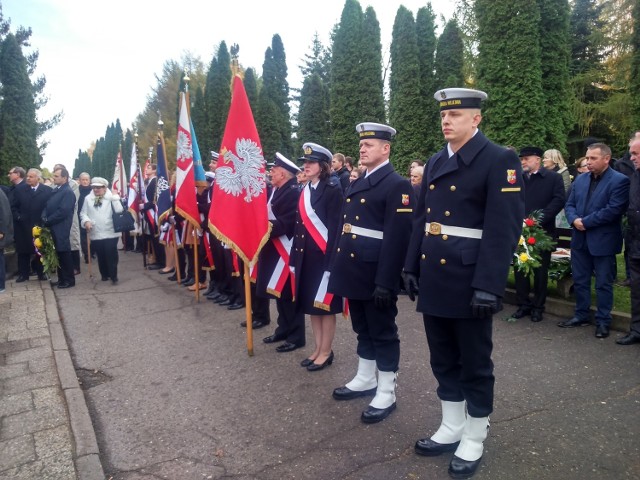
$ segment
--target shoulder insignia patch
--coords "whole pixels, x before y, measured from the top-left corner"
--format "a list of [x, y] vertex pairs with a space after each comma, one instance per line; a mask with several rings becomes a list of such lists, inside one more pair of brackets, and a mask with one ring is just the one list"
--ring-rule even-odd
[[507, 182], [510, 184], [515, 184], [516, 182], [516, 170], [514, 169], [508, 169], [507, 172]]
[[402, 205], [406, 206], [409, 205], [409, 195], [407, 194], [402, 194]]

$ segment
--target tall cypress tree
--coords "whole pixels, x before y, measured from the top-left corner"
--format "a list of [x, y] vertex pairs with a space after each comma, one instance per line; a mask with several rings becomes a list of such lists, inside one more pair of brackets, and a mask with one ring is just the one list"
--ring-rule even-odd
[[439, 110], [437, 103], [432, 97], [439, 87], [436, 82], [435, 75], [435, 53], [436, 49], [435, 16], [430, 1], [426, 7], [421, 7], [418, 11], [416, 17], [416, 33], [418, 50], [419, 72], [419, 86], [420, 90], [422, 114], [420, 115], [422, 127], [420, 134], [423, 146], [421, 154], [428, 158], [439, 149], [442, 143], [442, 136], [440, 132]]
[[212, 59], [207, 77], [205, 92], [205, 97], [207, 125], [206, 133], [203, 139], [198, 136], [198, 140], [201, 150], [207, 152], [213, 149], [217, 151], [220, 147], [229, 110], [231, 98], [231, 92], [230, 88], [232, 75], [231, 68], [231, 58], [226, 43], [221, 40], [216, 56]]
[[362, 55], [360, 64], [361, 70], [359, 78], [361, 98], [368, 99], [362, 104], [360, 121], [371, 121], [384, 123], [386, 118], [384, 92], [384, 81], [382, 75], [382, 51], [380, 26], [373, 8], [369, 6], [364, 13], [362, 28]]
[[569, 27], [570, 10], [568, 0], [538, 0], [541, 20], [540, 31], [540, 41], [542, 80], [542, 88], [545, 99], [544, 114], [545, 138], [544, 147], [558, 149], [566, 155], [567, 151], [566, 145], [568, 133], [574, 124], [571, 112], [571, 88], [569, 74], [570, 48]]
[[413, 15], [406, 7], [400, 6], [397, 11], [393, 27], [391, 47], [391, 68], [389, 80], [390, 89], [389, 116], [390, 123], [398, 132], [394, 140], [392, 160], [396, 169], [401, 172], [405, 172], [411, 161], [424, 155], [422, 148], [422, 104], [424, 100], [420, 94], [420, 86], [419, 81], [420, 73], [415, 23]]
[[630, 88], [632, 107], [633, 124], [640, 127], [640, 2], [636, 1], [633, 6], [632, 16], [633, 18], [633, 33], [631, 42], [632, 50], [631, 74], [630, 79]]
[[87, 152], [79, 150], [77, 158], [76, 158], [72, 176], [76, 178], [83, 172], [89, 173], [89, 175], [92, 175], [91, 160]]
[[361, 70], [360, 63], [369, 61], [362, 50], [362, 33], [363, 13], [358, 0], [346, 0], [341, 16], [333, 38], [330, 89], [330, 114], [332, 145], [327, 147], [332, 150], [342, 152], [346, 155], [354, 156], [357, 151], [357, 138], [355, 132], [355, 125], [364, 120], [362, 116], [362, 108], [369, 100], [363, 96], [361, 90], [367, 81], [361, 77]]
[[294, 151], [294, 156], [301, 152], [299, 149], [304, 142], [314, 142], [323, 145], [330, 145], [330, 137], [328, 103], [328, 91], [321, 77], [318, 73], [313, 73], [304, 79], [303, 85], [300, 95], [300, 102], [298, 114], [298, 120], [297, 139]]
[[483, 113], [484, 119], [481, 128], [495, 142], [519, 147], [528, 144], [543, 145], [545, 137], [540, 46], [540, 13], [537, 3], [526, 0], [476, 0], [475, 6], [478, 25], [479, 53], [477, 66], [478, 70], [478, 88], [487, 92], [489, 98], [485, 103]]
[[2, 104], [0, 110], [0, 171], [7, 172], [12, 166], [21, 166], [25, 168], [38, 167], [42, 160], [37, 144], [38, 128], [36, 117], [36, 110], [31, 83], [29, 79], [27, 63], [20, 46], [15, 36], [9, 32], [0, 45], [0, 82], [2, 86]]
[[257, 81], [255, 71], [253, 68], [247, 68], [245, 72], [243, 81], [245, 89], [249, 102], [251, 109], [255, 117], [257, 106], [258, 92]]
[[280, 36], [276, 34], [272, 39], [272, 46], [267, 48], [263, 65], [262, 84], [259, 94], [256, 121], [265, 158], [273, 158], [277, 150], [288, 157], [291, 153], [291, 125], [289, 103], [289, 89], [287, 80], [286, 57]]
[[451, 19], [447, 23], [441, 35], [438, 40], [435, 61], [435, 69], [436, 83], [440, 86], [437, 88], [447, 88], [464, 86], [463, 66], [464, 66], [464, 47], [460, 30], [455, 19]]

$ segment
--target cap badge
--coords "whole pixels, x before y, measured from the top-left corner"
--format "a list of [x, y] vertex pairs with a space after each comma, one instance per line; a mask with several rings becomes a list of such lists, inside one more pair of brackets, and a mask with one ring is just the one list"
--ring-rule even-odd
[[304, 148], [304, 151], [305, 155], [309, 155], [313, 153], [313, 151], [311, 147], [308, 146]]
[[443, 100], [447, 98], [446, 92], [443, 89], [440, 93], [441, 99], [443, 99]]

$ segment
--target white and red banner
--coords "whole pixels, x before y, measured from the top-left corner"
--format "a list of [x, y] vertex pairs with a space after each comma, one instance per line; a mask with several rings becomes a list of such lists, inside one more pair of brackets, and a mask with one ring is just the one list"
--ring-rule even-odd
[[192, 141], [191, 124], [187, 104], [186, 94], [181, 91], [180, 98], [180, 111], [177, 138], [176, 184], [176, 211], [194, 226], [194, 228], [200, 228], [199, 214], [196, 196], [196, 187], [194, 173], [194, 157]]
[[268, 239], [271, 226], [268, 220], [265, 169], [265, 162], [257, 130], [241, 77], [237, 74], [233, 80], [233, 90], [230, 109], [221, 146], [216, 173], [212, 204], [209, 214], [209, 223], [211, 231], [223, 242], [230, 246], [249, 266], [254, 264], [261, 249]]
[[117, 156], [111, 190], [114, 194], [118, 194], [123, 200], [127, 198], [128, 192], [128, 183], [127, 178], [126, 171], [124, 167], [123, 162], [121, 151], [119, 149]]

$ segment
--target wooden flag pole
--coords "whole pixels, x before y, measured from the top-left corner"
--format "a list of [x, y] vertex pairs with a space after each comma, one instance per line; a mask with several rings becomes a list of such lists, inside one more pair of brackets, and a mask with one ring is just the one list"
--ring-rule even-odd
[[199, 242], [197, 229], [193, 226], [193, 245], [192, 243], [194, 260], [195, 276], [195, 291], [196, 301], [199, 302], [200, 296], [200, 289], [199, 266], [199, 248], [198, 250]]
[[246, 262], [242, 262], [244, 263], [244, 276], [245, 298], [245, 307], [247, 330], [247, 344], [248, 354], [251, 358], [253, 355], [253, 339], [252, 316], [251, 300], [250, 277], [250, 273], [249, 268]]

